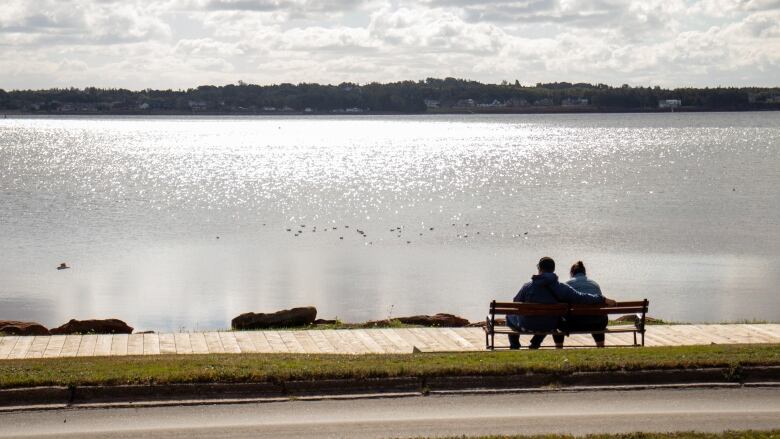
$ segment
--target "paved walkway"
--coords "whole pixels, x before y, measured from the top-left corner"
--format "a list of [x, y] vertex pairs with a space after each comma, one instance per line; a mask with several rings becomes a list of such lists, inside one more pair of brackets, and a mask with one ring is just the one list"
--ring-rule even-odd
[[[354, 354], [377, 353], [410, 353], [416, 350], [423, 352], [474, 351], [485, 350], [484, 331], [480, 328], [404, 328], [392, 329], [242, 331], [113, 335], [0, 336], [0, 359], [47, 358], [94, 356], [227, 353], [335, 353]], [[756, 343], [780, 343], [780, 324], [731, 324], [727, 325], [669, 325], [647, 326], [645, 346], [667, 346]], [[606, 345], [632, 344], [632, 334], [607, 334]], [[566, 339], [566, 345], [592, 346], [593, 342], [589, 335], [576, 335]], [[496, 336], [497, 346], [506, 346], [506, 336]], [[528, 336], [520, 339], [524, 345], [528, 345]], [[550, 345], [552, 341], [548, 336], [544, 345]]]

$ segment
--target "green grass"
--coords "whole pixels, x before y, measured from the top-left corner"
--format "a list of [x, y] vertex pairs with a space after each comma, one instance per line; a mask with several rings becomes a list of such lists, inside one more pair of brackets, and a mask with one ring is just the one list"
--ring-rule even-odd
[[283, 381], [349, 378], [457, 376], [470, 375], [505, 375], [529, 373], [554, 373], [580, 371], [603, 371], [713, 367], [727, 367], [737, 371], [740, 366], [763, 365], [780, 365], [780, 345], [735, 345], [557, 350], [386, 355], [237, 354], [179, 355], [8, 360], [0, 361], [0, 388], [7, 388], [52, 385], [100, 385], [189, 383], [204, 382], [279, 382]]
[[[469, 439], [665, 439], [669, 438], [674, 439], [780, 439], [780, 430], [757, 431], [755, 430], [745, 430], [741, 431], [729, 431], [717, 433], [684, 432], [664, 433], [638, 433], [610, 434], [599, 434], [582, 436], [560, 435], [537, 435], [523, 436], [519, 435], [501, 436], [485, 436], [469, 437]], [[460, 437], [452, 437], [448, 439], [465, 438], [465, 435]]]

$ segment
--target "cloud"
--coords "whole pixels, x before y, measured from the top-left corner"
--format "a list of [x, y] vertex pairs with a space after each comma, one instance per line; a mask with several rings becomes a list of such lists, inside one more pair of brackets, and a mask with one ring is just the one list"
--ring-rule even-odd
[[207, 83], [235, 82], [239, 79], [257, 83], [300, 82], [382, 81], [457, 76], [492, 82], [518, 78], [524, 83], [558, 81], [677, 85], [778, 85], [773, 72], [780, 62], [780, 0], [295, 0], [5, 0], [0, 18], [0, 88], [61, 86], [186, 87]]

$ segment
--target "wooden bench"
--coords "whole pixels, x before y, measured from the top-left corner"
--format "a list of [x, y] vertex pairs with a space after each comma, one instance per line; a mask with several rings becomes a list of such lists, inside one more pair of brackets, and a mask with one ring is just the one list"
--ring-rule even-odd
[[[518, 302], [491, 302], [489, 314], [486, 319], [485, 331], [486, 341], [486, 349], [495, 350], [495, 334], [540, 335], [563, 335], [600, 333], [604, 334], [617, 333], [633, 333], [633, 345], [627, 346], [639, 346], [637, 339], [637, 334], [641, 335], [641, 346], [644, 346], [645, 320], [649, 304], [649, 300], [645, 299], [641, 301], [633, 301], [617, 302], [615, 306], [572, 304], [565, 303], [551, 304], [542, 304]], [[605, 330], [597, 331], [575, 331], [571, 332], [556, 330], [551, 331], [525, 332], [519, 332], [506, 325], [496, 326], [496, 316], [504, 316], [515, 315], [565, 317], [591, 315], [618, 315], [636, 314], [634, 325], [608, 326]]]

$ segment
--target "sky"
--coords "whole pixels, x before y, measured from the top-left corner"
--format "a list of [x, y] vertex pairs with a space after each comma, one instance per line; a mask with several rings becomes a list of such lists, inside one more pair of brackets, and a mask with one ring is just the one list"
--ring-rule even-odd
[[98, 86], [143, 89], [187, 88], [205, 84], [307, 82], [331, 83], [412, 80], [448, 76], [495, 83], [504, 80], [526, 84], [561, 81], [677, 87], [694, 86], [780, 86], [780, 0], [392, 0], [0, 0], [0, 89]]

